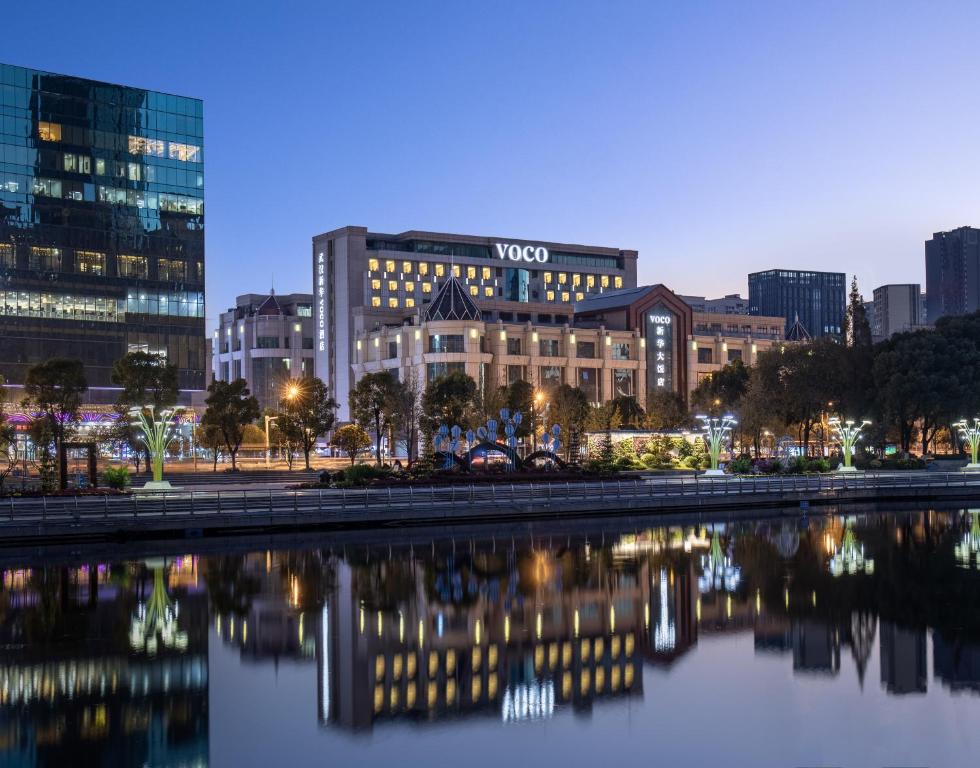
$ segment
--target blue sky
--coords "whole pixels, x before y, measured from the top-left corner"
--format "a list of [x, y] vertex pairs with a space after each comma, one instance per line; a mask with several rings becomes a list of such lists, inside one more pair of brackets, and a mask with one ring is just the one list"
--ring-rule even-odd
[[240, 2], [171, 0], [164, 5], [60, 0], [47, 4], [7, 3], [3, 61], [204, 98], [205, 106], [208, 324], [241, 293], [267, 290], [310, 290], [311, 235], [350, 223], [388, 232], [421, 229], [606, 245], [640, 250], [640, 282], [663, 282], [678, 292], [712, 295], [746, 290], [747, 272], [776, 266], [833, 269], [856, 273], [865, 295], [882, 282], [924, 282], [923, 242], [932, 232], [980, 222], [980, 61], [973, 32], [980, 26], [980, 3], [828, 2], [398, 2]]

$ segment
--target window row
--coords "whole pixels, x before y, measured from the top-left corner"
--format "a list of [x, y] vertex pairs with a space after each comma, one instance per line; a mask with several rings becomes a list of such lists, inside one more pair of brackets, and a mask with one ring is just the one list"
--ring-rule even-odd
[[127, 313], [179, 317], [193, 317], [202, 318], [204, 310], [203, 294], [198, 292], [161, 292], [131, 295], [126, 299], [78, 295], [70, 295], [42, 292], [9, 290], [0, 292], [0, 307], [5, 315], [51, 319], [69, 319], [111, 322], [123, 322]]
[[165, 157], [169, 159], [190, 162], [201, 162], [201, 146], [177, 142], [166, 142], [162, 140], [130, 135], [128, 139], [128, 147], [130, 154], [139, 155], [146, 155], [156, 157]]
[[[157, 280], [172, 282], [182, 282], [188, 279], [203, 280], [203, 262], [188, 262], [182, 259], [171, 259], [160, 257], [157, 261]], [[35, 271], [49, 272], [63, 271], [63, 254], [60, 248], [32, 246], [28, 254], [27, 269]], [[109, 275], [107, 256], [104, 252], [78, 250], [74, 251], [74, 273], [104, 276]], [[116, 258], [115, 277], [148, 279], [148, 257], [120, 254]], [[16, 253], [12, 244], [0, 244], [0, 267], [17, 268]]]

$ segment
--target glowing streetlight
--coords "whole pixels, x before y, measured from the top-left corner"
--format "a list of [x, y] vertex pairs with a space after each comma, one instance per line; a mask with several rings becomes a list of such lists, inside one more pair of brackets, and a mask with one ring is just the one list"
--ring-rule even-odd
[[859, 425], [853, 420], [842, 421], [836, 417], [829, 420], [830, 425], [836, 432], [843, 451], [843, 466], [839, 467], [838, 472], [857, 472], [856, 468], [852, 466], [852, 451], [864, 426], [869, 425], [871, 421], [863, 420]]
[[713, 417], [705, 415], [696, 416], [702, 423], [703, 436], [707, 446], [712, 467], [703, 474], [709, 476], [720, 476], [724, 474], [719, 467], [719, 458], [726, 438], [730, 435], [733, 426], [737, 423], [732, 415], [728, 414], [721, 417]]
[[978, 454], [980, 454], [980, 418], [974, 418], [972, 425], [965, 418], [953, 425], [958, 428], [961, 436], [968, 445], [971, 453], [971, 461], [964, 469], [964, 471], [980, 471], [980, 462], [978, 462]]
[[285, 398], [291, 401], [298, 397], [301, 391], [299, 385], [295, 384], [290, 384], [286, 389], [285, 394]]
[[150, 456], [153, 480], [144, 485], [144, 490], [171, 490], [170, 482], [163, 480], [163, 468], [166, 449], [177, 436], [178, 418], [184, 407], [163, 408], [156, 416], [154, 404], [130, 408], [129, 413], [132, 420], [131, 426], [140, 430], [142, 442], [147, 446]]

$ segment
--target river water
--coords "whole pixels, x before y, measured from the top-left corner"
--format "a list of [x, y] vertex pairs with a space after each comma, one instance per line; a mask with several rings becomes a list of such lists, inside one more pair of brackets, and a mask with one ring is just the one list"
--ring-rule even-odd
[[959, 510], [792, 517], [669, 527], [537, 530], [429, 539], [397, 533], [309, 537], [262, 546], [243, 540], [198, 542], [179, 554], [167, 547], [113, 560], [104, 551], [0, 552], [0, 767], [13, 766], [609, 766], [624, 764], [679, 766], [971, 766], [980, 750], [980, 511]]

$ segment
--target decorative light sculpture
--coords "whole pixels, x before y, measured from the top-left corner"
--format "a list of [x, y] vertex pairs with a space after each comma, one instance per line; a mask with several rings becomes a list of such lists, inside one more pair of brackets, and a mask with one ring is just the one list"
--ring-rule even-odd
[[726, 440], [730, 435], [733, 427], [737, 422], [731, 414], [727, 414], [721, 417], [714, 417], [703, 415], [696, 416], [702, 423], [703, 436], [708, 449], [711, 466], [704, 474], [708, 476], [720, 476], [724, 474], [719, 467], [719, 460], [721, 452]]
[[852, 466], [852, 452], [861, 434], [862, 429], [871, 422], [864, 419], [859, 425], [853, 420], [842, 421], [835, 416], [829, 420], [830, 426], [834, 428], [842, 447], [843, 455], [843, 466], [839, 467], [838, 472], [857, 472], [856, 468]]
[[130, 630], [130, 646], [135, 651], [155, 655], [162, 643], [163, 648], [185, 651], [188, 645], [188, 636], [186, 631], [179, 629], [177, 622], [179, 612], [177, 603], [168, 596], [164, 577], [166, 565], [164, 561], [151, 560], [146, 563], [153, 570], [153, 587], [149, 599], [138, 603], [136, 614], [131, 617]]
[[140, 407], [134, 407], [129, 410], [129, 414], [132, 419], [131, 426], [141, 431], [140, 439], [147, 446], [150, 456], [153, 480], [145, 484], [144, 490], [171, 490], [171, 484], [163, 479], [163, 471], [166, 449], [177, 436], [180, 414], [184, 410], [182, 406], [162, 409], [157, 415], [153, 404]]
[[437, 452], [441, 452], [445, 454], [444, 469], [451, 469], [453, 465], [453, 458], [460, 446], [460, 437], [463, 431], [459, 425], [455, 425], [451, 428], [442, 423], [433, 439], [434, 447]]
[[833, 577], [838, 577], [846, 573], [850, 575], [861, 573], [871, 576], [874, 572], [874, 560], [865, 556], [864, 546], [857, 541], [853, 528], [853, 520], [848, 519], [845, 524], [845, 528], [840, 549], [835, 548], [829, 562], [829, 569]]
[[963, 440], [968, 444], [971, 455], [971, 461], [964, 469], [964, 471], [980, 471], [980, 462], [978, 462], [978, 455], [980, 455], [980, 418], [974, 418], [972, 426], [965, 418], [953, 425], [958, 428]]

